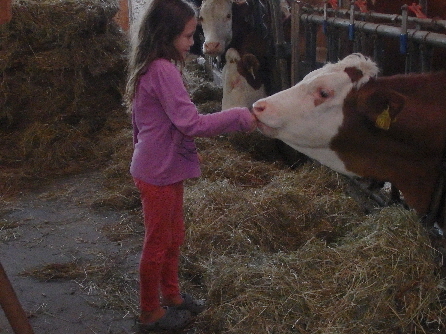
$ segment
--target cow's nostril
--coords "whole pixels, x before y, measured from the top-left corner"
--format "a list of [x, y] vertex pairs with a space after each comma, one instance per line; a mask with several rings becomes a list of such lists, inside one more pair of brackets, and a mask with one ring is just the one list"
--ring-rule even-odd
[[257, 101], [259, 102], [254, 103], [253, 108], [253, 112], [256, 113], [260, 113], [264, 111], [266, 106], [267, 105], [263, 102]]
[[213, 50], [217, 49], [220, 45], [220, 43], [216, 42], [207, 42], [209, 43], [205, 43], [204, 45], [206, 49], [210, 49]]

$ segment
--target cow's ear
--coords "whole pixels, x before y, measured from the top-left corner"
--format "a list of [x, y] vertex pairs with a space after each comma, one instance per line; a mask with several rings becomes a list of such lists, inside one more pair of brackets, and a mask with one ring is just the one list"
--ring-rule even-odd
[[405, 96], [391, 89], [375, 89], [364, 94], [359, 94], [357, 102], [357, 110], [363, 114], [374, 123], [376, 127], [384, 130], [388, 130], [393, 122], [395, 122], [399, 113], [403, 108], [406, 100]]
[[346, 67], [344, 71], [345, 71], [350, 78], [352, 82], [357, 82], [364, 76], [362, 71], [359, 69], [355, 67]]

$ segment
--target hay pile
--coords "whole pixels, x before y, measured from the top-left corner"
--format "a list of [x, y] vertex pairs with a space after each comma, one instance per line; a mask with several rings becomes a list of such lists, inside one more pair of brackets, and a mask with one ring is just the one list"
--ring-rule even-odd
[[121, 104], [125, 78], [125, 52], [127, 44], [126, 38], [113, 19], [118, 10], [118, 0], [57, 0], [35, 1], [18, 0], [13, 2], [13, 18], [11, 22], [0, 27], [0, 153], [2, 187], [6, 189], [16, 183], [18, 173], [23, 178], [41, 177], [78, 171], [103, 158], [110, 148], [100, 139], [115, 134], [125, 127], [130, 128]]
[[[437, 333], [445, 330], [445, 312], [444, 285], [435, 259], [438, 255], [414, 213], [399, 206], [377, 209], [370, 216], [364, 213], [362, 205], [346, 194], [348, 181], [324, 167], [310, 162], [293, 171], [274, 164], [251, 162], [229, 147], [221, 148], [216, 158], [206, 163], [203, 178], [189, 182], [186, 192], [186, 209], [187, 235], [182, 268], [186, 287], [206, 298], [210, 306], [197, 323], [201, 333], [293, 333], [348, 334]], [[229, 162], [218, 168], [223, 156]]]

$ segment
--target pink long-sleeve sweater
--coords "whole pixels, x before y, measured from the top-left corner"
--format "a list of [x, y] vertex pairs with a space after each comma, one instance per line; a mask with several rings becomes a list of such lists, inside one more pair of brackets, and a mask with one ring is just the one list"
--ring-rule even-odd
[[211, 137], [224, 133], [240, 131], [250, 131], [254, 126], [254, 119], [248, 108], [235, 108], [210, 114], [199, 114], [196, 107], [191, 100], [182, 80], [181, 74], [177, 67], [169, 61], [164, 59], [158, 59], [151, 63], [146, 73], [141, 76], [134, 99], [132, 111], [134, 150], [130, 170], [132, 176], [147, 183], [161, 186], [175, 183], [188, 178], [198, 177], [201, 173], [194, 137]]

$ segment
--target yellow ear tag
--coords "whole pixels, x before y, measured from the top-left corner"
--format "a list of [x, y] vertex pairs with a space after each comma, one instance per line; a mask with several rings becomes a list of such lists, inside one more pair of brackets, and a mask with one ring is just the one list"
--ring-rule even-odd
[[375, 124], [378, 128], [380, 128], [384, 130], [388, 130], [392, 121], [389, 113], [390, 107], [388, 106], [377, 118]]

